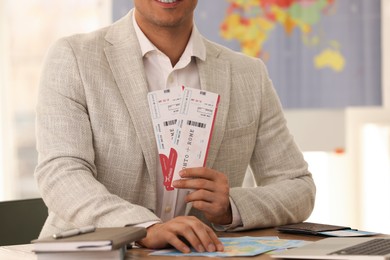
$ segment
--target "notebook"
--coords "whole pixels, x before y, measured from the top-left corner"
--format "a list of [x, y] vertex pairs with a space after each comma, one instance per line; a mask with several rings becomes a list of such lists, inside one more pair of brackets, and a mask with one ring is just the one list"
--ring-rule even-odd
[[318, 223], [306, 222], [302, 222], [304, 223], [299, 223], [280, 226], [276, 228], [277, 230], [281, 232], [292, 233], [303, 234], [318, 235], [322, 235], [321, 231], [322, 232], [336, 231], [343, 230], [351, 230], [351, 228], [346, 226], [342, 226], [332, 225]]
[[106, 251], [80, 251], [58, 252], [42, 252], [36, 253], [37, 260], [68, 260], [72, 259], [77, 260], [125, 260], [126, 256], [126, 245], [118, 249]]
[[382, 260], [390, 260], [390, 237], [381, 237], [337, 238], [327, 238], [299, 247], [276, 253], [272, 255], [273, 258], [294, 259], [341, 259]]
[[279, 232], [290, 233], [303, 234], [323, 236], [344, 237], [352, 237], [369, 236], [378, 235], [378, 233], [359, 230], [350, 228], [351, 227], [325, 224], [317, 223], [305, 222], [300, 223], [292, 224], [280, 226], [276, 228]]
[[38, 253], [41, 252], [59, 252], [92, 251], [106, 251], [118, 249], [130, 243], [141, 239], [146, 236], [146, 229], [141, 227], [135, 227], [131, 226], [128, 227], [97, 228], [94, 232], [58, 239], [51, 237], [42, 238], [31, 241], [34, 247], [34, 251]]

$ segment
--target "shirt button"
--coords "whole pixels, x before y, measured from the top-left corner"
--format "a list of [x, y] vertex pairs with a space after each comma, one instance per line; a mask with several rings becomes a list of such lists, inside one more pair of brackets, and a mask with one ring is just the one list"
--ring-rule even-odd
[[170, 213], [172, 209], [171, 207], [167, 206], [165, 209], [165, 213]]
[[174, 81], [174, 79], [173, 75], [171, 75], [168, 77], [168, 81], [171, 85]]

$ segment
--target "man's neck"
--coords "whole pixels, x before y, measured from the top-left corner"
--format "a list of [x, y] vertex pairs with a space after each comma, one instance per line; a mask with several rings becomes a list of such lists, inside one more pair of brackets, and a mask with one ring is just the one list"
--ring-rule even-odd
[[152, 27], [147, 24], [137, 23], [147, 38], [161, 51], [168, 56], [170, 60], [173, 68], [177, 62], [178, 62], [186, 47], [191, 35], [193, 24], [189, 25], [174, 27], [157, 27], [159, 28]]
[[171, 34], [165, 36], [161, 36], [161, 37], [158, 42], [151, 40], [156, 46], [157, 48], [168, 56], [171, 61], [172, 67], [174, 67], [179, 60], [184, 51], [191, 36], [191, 31], [187, 31], [189, 32], [183, 32], [179, 38], [177, 33], [173, 35]]

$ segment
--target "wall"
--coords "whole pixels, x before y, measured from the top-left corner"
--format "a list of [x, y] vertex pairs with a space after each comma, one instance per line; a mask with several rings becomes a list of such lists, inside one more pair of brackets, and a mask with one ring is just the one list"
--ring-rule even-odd
[[378, 108], [351, 108], [346, 110], [347, 139], [346, 137], [348, 171], [344, 174], [347, 178], [344, 180], [343, 187], [350, 187], [348, 199], [345, 205], [346, 209], [346, 215], [356, 223], [358, 227], [379, 232], [390, 233], [390, 227], [387, 222], [390, 218], [390, 209], [388, 201], [390, 197], [390, 134], [390, 109]]
[[37, 163], [37, 154], [35, 144], [35, 107], [41, 69], [44, 59], [50, 45], [59, 38], [72, 34], [92, 31], [107, 25], [111, 23], [112, 3], [108, 0], [71, 1], [55, 0], [48, 1], [44, 0], [0, 0], [0, 50], [1, 54], [0, 65], [0, 125], [1, 136], [0, 145], [0, 198], [5, 200], [25, 198], [38, 197], [39, 193], [33, 174]]
[[389, 31], [390, 23], [390, 1], [386, 0], [382, 0], [382, 57], [382, 72], [383, 92], [383, 103], [385, 108], [390, 108], [390, 73], [389, 75], [390, 69], [390, 29]]
[[9, 60], [9, 55], [8, 57], [9, 50], [6, 38], [2, 36], [8, 34], [9, 29], [6, 22], [6, 5], [5, 1], [0, 1], [0, 58], [0, 119], [0, 171], [0, 200], [5, 198], [12, 193], [12, 188], [14, 185], [12, 174], [14, 170], [11, 157], [12, 158], [15, 153], [15, 151], [12, 139], [13, 133], [11, 125], [12, 120], [9, 111], [9, 106], [11, 101], [9, 97], [9, 90], [6, 86], [8, 80], [9, 66], [8, 68]]
[[[390, 233], [388, 222], [390, 218], [390, 209], [387, 204], [380, 203], [385, 199], [390, 198], [390, 193], [388, 188], [390, 184], [390, 133], [390, 73], [390, 29], [390, 1], [382, 0], [382, 89], [383, 107], [350, 107], [338, 110], [286, 110], [285, 113], [289, 128], [301, 149], [305, 151], [305, 155], [317, 184], [317, 195], [316, 206], [310, 220], [320, 222], [348, 225], [362, 229]], [[382, 138], [378, 141], [377, 137]]]
[[[5, 101], [4, 85], [5, 79], [4, 80], [5, 74], [5, 58], [0, 59], [0, 201], [3, 200], [4, 178], [4, 174], [1, 174], [4, 170], [4, 158], [3, 151], [4, 129], [3, 120], [1, 120], [4, 116], [4, 106], [2, 105]], [[4, 2], [0, 0], [0, 35], [4, 35], [5, 28], [4, 9]], [[5, 56], [5, 45], [4, 38], [0, 36], [0, 57], [6, 57]]]

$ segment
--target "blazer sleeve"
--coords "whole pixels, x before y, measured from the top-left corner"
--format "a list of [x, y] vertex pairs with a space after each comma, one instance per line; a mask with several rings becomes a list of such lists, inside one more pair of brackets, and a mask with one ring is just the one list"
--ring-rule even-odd
[[67, 39], [60, 39], [49, 51], [43, 70], [39, 89], [37, 109], [36, 126], [37, 148], [39, 155], [35, 176], [42, 196], [50, 211], [49, 218], [53, 213], [65, 223], [61, 228], [70, 228], [70, 226], [81, 226], [93, 224], [99, 227], [121, 226], [159, 220], [157, 216], [147, 209], [124, 200], [117, 196], [110, 193], [96, 178], [98, 173], [94, 163], [95, 159], [93, 136], [89, 119], [88, 107], [79, 68], [83, 65], [79, 64]]
[[295, 143], [292, 136], [287, 128], [281, 105], [267, 72], [264, 64], [259, 60], [260, 66], [255, 66], [260, 69], [261, 81], [253, 84], [260, 89], [260, 96], [255, 98], [260, 99], [257, 133], [254, 142], [255, 143], [250, 162], [250, 168], [257, 183], [257, 187], [251, 188], [246, 188], [236, 187], [231, 189], [230, 194], [238, 209], [243, 223], [242, 227], [235, 229], [237, 230], [266, 227], [281, 225], [283, 224], [300, 222], [306, 219], [311, 213], [314, 206], [316, 188], [310, 172], [301, 152]]

